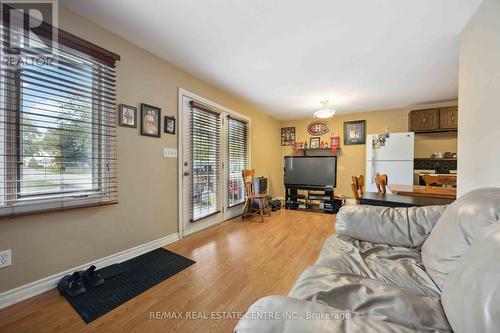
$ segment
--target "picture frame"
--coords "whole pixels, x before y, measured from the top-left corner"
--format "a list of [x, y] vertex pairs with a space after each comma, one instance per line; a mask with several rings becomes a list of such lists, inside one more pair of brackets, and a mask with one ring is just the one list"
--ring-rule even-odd
[[295, 135], [296, 135], [295, 127], [283, 127], [285, 128], [281, 128], [281, 146], [294, 146], [296, 137]]
[[164, 133], [171, 134], [175, 135], [176, 127], [176, 120], [174, 116], [165, 116], [164, 119]]
[[141, 103], [141, 135], [145, 136], [156, 137], [161, 137], [161, 108], [150, 105], [149, 104]]
[[310, 140], [309, 148], [312, 149], [316, 149], [320, 148], [320, 137], [311, 137]]
[[124, 127], [137, 128], [137, 108], [129, 105], [124, 104], [120, 104], [119, 107], [119, 125]]
[[366, 144], [366, 120], [357, 120], [355, 121], [344, 122], [344, 145], [351, 145]]

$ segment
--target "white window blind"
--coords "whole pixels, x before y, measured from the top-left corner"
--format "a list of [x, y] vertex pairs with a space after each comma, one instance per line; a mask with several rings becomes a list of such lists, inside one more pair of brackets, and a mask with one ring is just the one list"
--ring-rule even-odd
[[242, 170], [248, 168], [248, 123], [244, 121], [228, 116], [227, 139], [227, 150], [228, 186], [228, 206], [231, 207], [235, 206], [244, 202], [245, 191], [242, 176]]
[[220, 193], [221, 177], [221, 145], [220, 141], [221, 133], [221, 118], [219, 113], [210, 109], [194, 101], [190, 101], [191, 109], [191, 167], [192, 165], [191, 180], [192, 194], [190, 199], [191, 201], [191, 223], [218, 213], [221, 211], [221, 197]]
[[[115, 73], [114, 64], [90, 55], [97, 53], [93, 45], [61, 31], [59, 35], [59, 43], [54, 43], [50, 54], [40, 54], [37, 48], [11, 48], [7, 40], [17, 33], [1, 26], [2, 56], [14, 56], [21, 60], [17, 66], [2, 66], [0, 74], [0, 216], [30, 213], [41, 211], [113, 203], [117, 202], [118, 196], [116, 173], [117, 158], [116, 154], [115, 115]], [[31, 63], [28, 59], [41, 55], [52, 58], [54, 62], [41, 64]], [[29, 38], [25, 31], [23, 38]], [[29, 43], [36, 46], [35, 40]]]

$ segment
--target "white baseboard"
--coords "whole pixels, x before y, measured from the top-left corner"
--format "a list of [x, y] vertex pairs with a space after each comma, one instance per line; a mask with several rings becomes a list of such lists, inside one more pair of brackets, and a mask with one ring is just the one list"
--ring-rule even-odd
[[173, 242], [177, 241], [179, 237], [178, 233], [176, 233], [123, 251], [105, 257], [70, 269], [41, 279], [13, 289], [0, 293], [0, 309], [47, 291], [56, 287], [60, 279], [67, 274], [72, 274], [74, 271], [87, 269], [89, 266], [94, 265], [98, 268], [101, 268], [133, 258], [157, 248], [162, 247]]

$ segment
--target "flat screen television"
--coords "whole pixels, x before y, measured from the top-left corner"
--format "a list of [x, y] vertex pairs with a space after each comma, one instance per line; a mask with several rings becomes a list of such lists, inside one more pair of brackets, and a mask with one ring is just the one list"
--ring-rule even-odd
[[287, 185], [305, 186], [330, 187], [336, 187], [336, 182], [337, 160], [336, 156], [285, 156], [285, 167], [284, 184]]

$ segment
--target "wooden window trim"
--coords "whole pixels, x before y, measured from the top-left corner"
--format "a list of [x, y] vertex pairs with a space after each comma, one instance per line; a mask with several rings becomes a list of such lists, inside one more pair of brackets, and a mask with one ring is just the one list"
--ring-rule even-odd
[[190, 103], [191, 108], [193, 108], [207, 112], [217, 115], [220, 115], [221, 113], [221, 112], [204, 104], [191, 100]]

